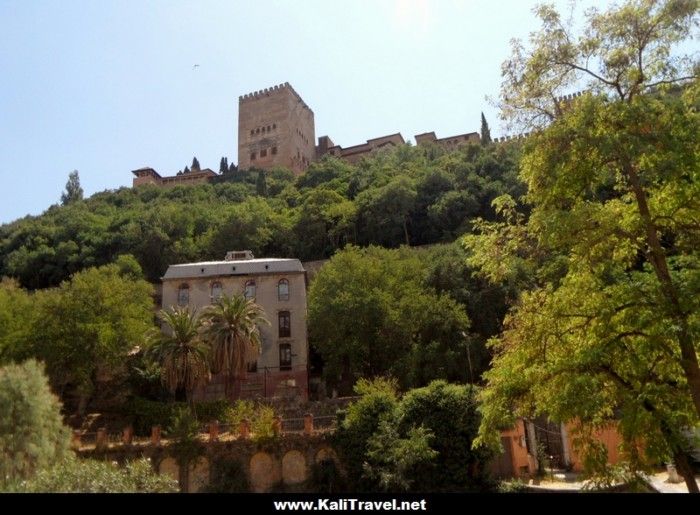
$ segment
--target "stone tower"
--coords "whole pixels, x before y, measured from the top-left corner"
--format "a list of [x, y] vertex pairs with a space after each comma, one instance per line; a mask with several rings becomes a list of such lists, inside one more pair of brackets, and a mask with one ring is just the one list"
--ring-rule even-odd
[[244, 95], [239, 97], [238, 146], [238, 161], [240, 169], [258, 168], [266, 170], [278, 166], [290, 169], [296, 174], [301, 174], [315, 158], [315, 141], [314, 114], [288, 82], [270, 88]]

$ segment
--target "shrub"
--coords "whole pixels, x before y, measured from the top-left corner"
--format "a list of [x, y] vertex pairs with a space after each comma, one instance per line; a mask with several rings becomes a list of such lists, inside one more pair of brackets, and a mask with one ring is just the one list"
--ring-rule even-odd
[[69, 430], [63, 423], [60, 411], [60, 402], [51, 392], [43, 366], [33, 359], [22, 364], [11, 364], [0, 368], [0, 488], [9, 483], [29, 478], [38, 470], [60, 460], [67, 453], [69, 442]]
[[166, 475], [159, 475], [154, 472], [149, 460], [143, 459], [130, 462], [123, 467], [119, 467], [116, 463], [91, 460], [81, 460], [75, 457], [70, 457], [57, 465], [40, 471], [31, 479], [18, 484], [13, 490], [18, 492], [47, 493], [157, 493], [178, 492], [177, 482]]
[[272, 407], [262, 404], [256, 404], [249, 400], [237, 400], [233, 405], [229, 407], [224, 418], [225, 422], [231, 425], [231, 433], [238, 433], [241, 421], [245, 419], [249, 421], [253, 440], [259, 441], [272, 438], [274, 437], [273, 424], [275, 416], [275, 412]]
[[[124, 410], [134, 426], [135, 434], [145, 436], [150, 434], [152, 426], [159, 425], [164, 428], [171, 427], [177, 414], [182, 410], [189, 408], [185, 402], [161, 402], [135, 397], [126, 403]], [[225, 400], [218, 400], [209, 402], [195, 403], [195, 411], [197, 420], [202, 424], [214, 420], [225, 421], [231, 404]]]

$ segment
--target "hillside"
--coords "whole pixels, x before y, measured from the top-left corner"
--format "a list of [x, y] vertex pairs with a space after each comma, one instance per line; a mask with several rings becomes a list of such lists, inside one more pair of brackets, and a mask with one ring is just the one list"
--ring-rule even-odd
[[296, 178], [286, 169], [263, 173], [255, 171], [233, 172], [215, 178], [211, 184], [160, 189], [155, 187], [126, 188], [98, 193], [89, 198], [62, 206], [54, 205], [39, 216], [25, 218], [0, 226], [0, 276], [16, 277], [25, 288], [39, 289], [58, 285], [79, 270], [112, 262], [121, 254], [133, 254], [150, 282], [157, 282], [170, 263], [220, 258], [230, 249], [250, 249], [258, 256], [296, 257], [306, 261], [326, 258], [350, 242], [362, 246], [374, 244], [386, 247], [449, 242], [470, 229], [470, 221], [476, 217], [493, 218], [492, 200], [505, 192], [517, 197], [525, 191], [517, 176], [519, 145], [511, 143], [484, 147], [473, 145], [450, 153], [434, 146], [405, 146], [377, 153], [355, 166], [329, 157], [312, 165], [304, 175]]

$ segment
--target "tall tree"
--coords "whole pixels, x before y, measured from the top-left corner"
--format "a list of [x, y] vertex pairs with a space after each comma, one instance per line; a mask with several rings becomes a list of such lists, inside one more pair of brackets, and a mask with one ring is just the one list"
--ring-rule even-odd
[[66, 190], [61, 196], [61, 203], [64, 205], [83, 199], [83, 190], [80, 184], [79, 174], [77, 170], [75, 170], [69, 174], [68, 180], [66, 184]]
[[201, 337], [200, 330], [202, 320], [195, 311], [191, 311], [185, 308], [177, 307], [171, 311], [161, 310], [159, 317], [165, 326], [163, 332], [159, 329], [154, 329], [149, 336], [149, 354], [161, 364], [162, 370], [162, 380], [165, 387], [179, 399], [190, 396], [195, 388], [208, 382], [211, 377], [209, 363], [210, 347]]
[[480, 138], [481, 145], [486, 145], [492, 142], [491, 134], [490, 133], [490, 128], [482, 111], [481, 116], [481, 131], [480, 129], [481, 140]]
[[[499, 275], [498, 267], [519, 266], [526, 251], [519, 243], [526, 243], [539, 254], [535, 290], [524, 295], [508, 322], [508, 329], [495, 345], [497, 355], [485, 395], [485, 427], [493, 427], [511, 405], [520, 414], [534, 410], [565, 421], [576, 417], [586, 425], [602, 425], [616, 412], [632, 460], [640, 460], [633, 447], [640, 437], [648, 441], [648, 455], [673, 455], [691, 491], [698, 491], [684, 455], [685, 444], [677, 428], [696, 423], [700, 414], [700, 375], [697, 353], [698, 282], [691, 280], [700, 264], [697, 192], [700, 188], [698, 139], [700, 94], [697, 80], [672, 95], [667, 86], [696, 78], [690, 57], [676, 57], [675, 44], [686, 39], [699, 14], [697, 0], [629, 1], [606, 12], [587, 10], [587, 25], [581, 37], [574, 34], [550, 6], [537, 8], [543, 28], [532, 36], [530, 52], [516, 42], [512, 58], [504, 64], [503, 113], [510, 122], [530, 127], [548, 127], [529, 139], [522, 165], [522, 178], [528, 183], [532, 214], [527, 225], [487, 228], [483, 236], [466, 240], [488, 274]], [[560, 94], [584, 80], [592, 94], [573, 97]], [[507, 241], [503, 233], [527, 235], [520, 241]]]
[[196, 157], [193, 157], [191, 168], [192, 171], [200, 171], [200, 164]]
[[222, 174], [226, 173], [230, 170], [229, 169], [228, 161], [226, 157], [222, 157], [220, 163], [220, 167], [219, 172]]
[[261, 307], [252, 300], [247, 300], [241, 295], [226, 296], [222, 295], [214, 304], [206, 308], [203, 313], [203, 338], [211, 347], [211, 369], [213, 373], [222, 372], [229, 377], [238, 378], [246, 373], [248, 365], [256, 362], [261, 350], [261, 340], [259, 326], [263, 324], [270, 325]]

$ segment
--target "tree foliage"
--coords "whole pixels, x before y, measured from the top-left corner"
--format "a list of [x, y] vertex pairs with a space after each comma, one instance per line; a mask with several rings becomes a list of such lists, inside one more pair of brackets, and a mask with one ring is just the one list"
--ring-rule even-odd
[[83, 460], [73, 457], [41, 470], [32, 478], [17, 485], [13, 490], [17, 492], [38, 493], [174, 493], [178, 491], [177, 482], [166, 474], [160, 475], [155, 473], [149, 459], [142, 459], [129, 462], [124, 466], [120, 466], [113, 462], [105, 462], [87, 459]]
[[604, 12], [594, 7], [585, 12], [584, 28], [577, 31], [571, 19], [566, 20], [550, 5], [540, 5], [534, 9], [542, 24], [541, 29], [531, 34], [528, 48], [519, 39], [512, 42], [512, 55], [502, 66], [503, 81], [500, 98], [503, 119], [528, 127], [541, 127], [562, 114], [571, 103], [564, 93], [571, 93], [571, 88], [584, 88], [594, 94], [605, 94], [623, 102], [627, 102], [658, 87], [698, 78], [696, 57], [676, 52], [676, 45], [687, 40], [697, 23], [698, 0], [629, 0]]
[[[625, 442], [626, 458], [638, 467], [646, 460], [672, 456], [688, 481], [689, 475], [680, 429], [697, 423], [700, 412], [700, 374], [697, 357], [698, 283], [698, 169], [699, 98], [697, 80], [679, 90], [662, 89], [663, 84], [687, 80], [688, 59], [672, 55], [673, 44], [684, 39], [697, 19], [698, 5], [696, 1], [630, 2], [605, 12], [589, 11], [585, 33], [574, 37], [550, 7], [538, 9], [544, 27], [532, 37], [533, 50], [526, 52], [518, 45], [504, 68], [505, 81], [502, 96], [510, 119], [536, 121], [544, 116], [551, 124], [530, 138], [524, 149], [521, 176], [528, 186], [529, 220], [512, 213], [512, 200], [500, 199], [507, 222], [477, 222], [481, 235], [465, 239], [474, 263], [490, 279], [515, 281], [523, 292], [500, 337], [492, 342], [496, 355], [483, 396], [484, 421], [480, 439], [495, 444], [495, 430], [519, 415], [545, 414], [556, 421], [580, 420], [583, 437], [615, 420]], [[582, 74], [591, 79], [591, 92], [548, 110], [544, 101]], [[640, 438], [646, 443], [643, 456], [637, 450]]]
[[361, 380], [356, 384], [356, 393], [361, 395], [360, 399], [349, 406], [339, 428], [336, 439], [353, 491], [387, 491], [391, 492], [422, 491], [439, 491], [454, 492], [479, 490], [486, 486], [484, 468], [491, 456], [490, 451], [480, 450], [475, 451], [470, 448], [480, 426], [474, 387], [449, 384], [444, 381], [434, 381], [425, 387], [408, 391], [401, 399], [397, 394], [397, 383], [379, 377], [373, 381]]
[[416, 254], [407, 249], [390, 250], [373, 247], [365, 249], [349, 247], [337, 254], [318, 272], [309, 292], [309, 314], [310, 342], [320, 353], [324, 361], [324, 375], [331, 385], [339, 387], [341, 392], [347, 393], [359, 377], [373, 377], [390, 374], [398, 378], [403, 387], [420, 386], [435, 378], [464, 379], [466, 375], [466, 345], [464, 333], [468, 330], [469, 322], [463, 307], [447, 294], [441, 294], [425, 284], [426, 272], [424, 264]]
[[222, 295], [214, 304], [204, 309], [203, 316], [205, 322], [203, 328], [203, 338], [211, 347], [211, 368], [213, 373], [221, 372], [232, 377], [239, 377], [245, 374], [249, 364], [256, 363], [261, 350], [260, 324], [269, 324], [261, 307], [252, 300], [247, 300], [243, 295], [234, 295], [230, 296]]
[[68, 451], [69, 431], [63, 424], [60, 411], [61, 406], [57, 398], [51, 391], [42, 366], [33, 359], [22, 364], [10, 364], [0, 368], [0, 457], [0, 489], [6, 488], [11, 484], [30, 478], [39, 470], [63, 458]]
[[77, 170], [75, 170], [69, 174], [69, 178], [66, 184], [66, 190], [61, 196], [61, 202], [64, 206], [70, 203], [84, 199], [83, 198], [83, 190], [80, 184], [79, 174]]
[[150, 282], [158, 282], [169, 264], [221, 258], [231, 248], [246, 248], [261, 256], [294, 257], [306, 260], [325, 259], [349, 243], [361, 245], [379, 244], [395, 248], [409, 240], [412, 246], [452, 241], [470, 227], [471, 220], [478, 216], [491, 220], [496, 216], [490, 204], [494, 198], [507, 192], [517, 198], [525, 190], [517, 177], [518, 143], [499, 145], [462, 147], [450, 153], [433, 146], [404, 146], [378, 152], [353, 165], [330, 157], [311, 164], [306, 173], [297, 177], [289, 170], [275, 169], [264, 172], [265, 196], [258, 195], [259, 171], [238, 171], [231, 163], [228, 173], [215, 176], [209, 184], [178, 186], [166, 189], [150, 186], [104, 191], [85, 199], [49, 208], [45, 213], [0, 226], [0, 275], [16, 278], [24, 288], [36, 289], [56, 286], [81, 269], [109, 264], [121, 254], [133, 254]]
[[[6, 281], [0, 284], [0, 299], [11, 299], [14, 305], [9, 312], [17, 314], [17, 319], [4, 330], [0, 330], [0, 345], [5, 332], [5, 359], [24, 359], [32, 357], [44, 361], [52, 384], [58, 392], [70, 391], [79, 393], [82, 399], [79, 409], [83, 409], [100, 381], [113, 380], [126, 373], [123, 364], [129, 352], [141, 342], [144, 333], [152, 324], [152, 286], [140, 278], [140, 268], [133, 258], [122, 256], [114, 264], [82, 270], [56, 288], [29, 293], [19, 289]], [[22, 320], [22, 327], [16, 324]]]
[[492, 140], [489, 126], [482, 111], [481, 117], [480, 141], [482, 145], [487, 145], [492, 142]]
[[163, 383], [171, 393], [181, 392], [189, 394], [197, 387], [207, 383], [211, 376], [210, 365], [210, 347], [202, 338], [201, 332], [202, 320], [196, 312], [183, 307], [176, 307], [172, 310], [161, 310], [159, 316], [165, 327], [152, 329], [149, 338], [148, 354], [161, 365]]

